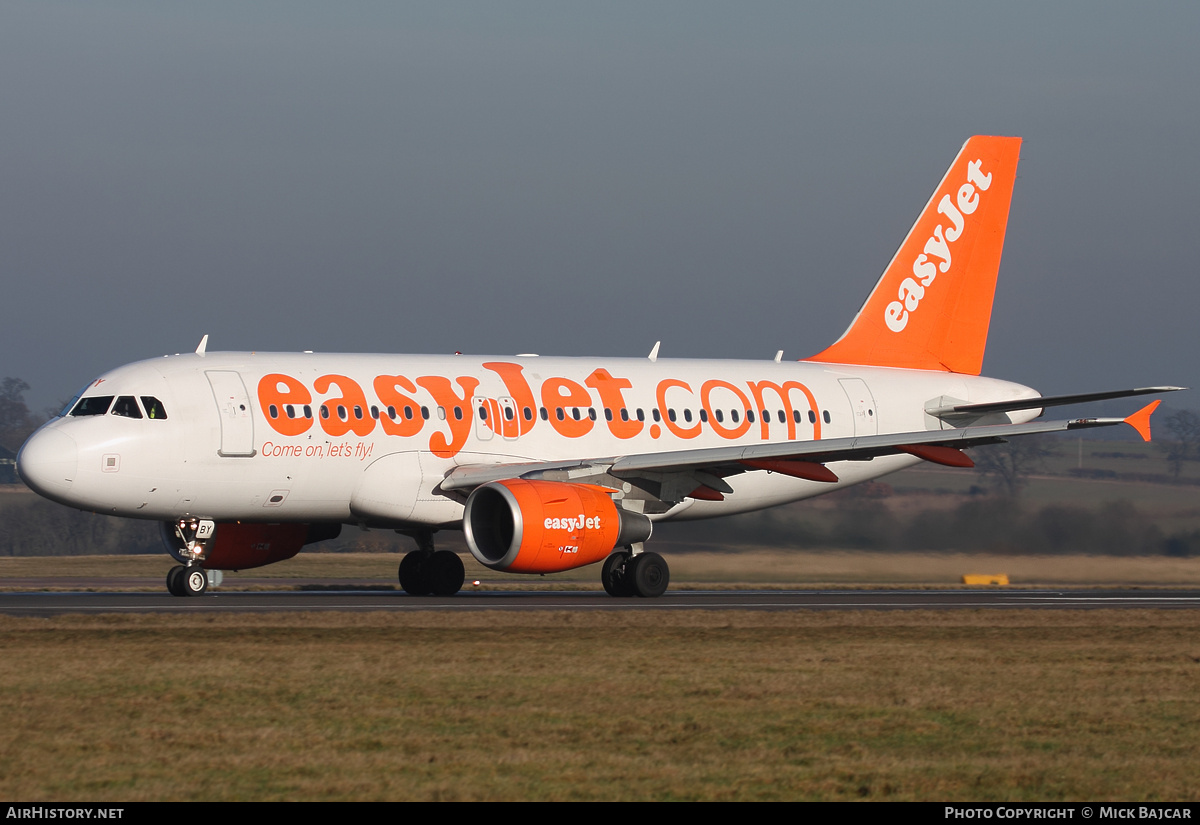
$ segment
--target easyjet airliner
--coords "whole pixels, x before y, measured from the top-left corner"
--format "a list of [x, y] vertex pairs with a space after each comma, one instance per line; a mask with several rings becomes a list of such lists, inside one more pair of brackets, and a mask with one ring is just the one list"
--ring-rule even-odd
[[207, 335], [195, 352], [133, 363], [100, 376], [26, 442], [18, 457], [18, 471], [31, 489], [80, 510], [160, 521], [167, 549], [178, 562], [166, 579], [174, 595], [203, 595], [216, 570], [253, 568], [293, 557], [303, 546], [336, 536], [344, 524], [391, 529], [415, 538], [417, 547], [399, 563], [399, 583], [409, 594], [454, 594], [463, 584], [464, 568], [457, 554], [433, 549], [435, 531], [461, 528], [474, 558], [491, 569], [527, 573], [556, 572], [600, 562], [603, 586], [612, 596], [658, 596], [668, 587], [668, 564], [644, 546], [656, 521], [702, 518], [760, 509], [837, 490], [925, 461], [957, 467], [973, 466], [964, 449], [1024, 435], [1130, 422], [1147, 440], [1153, 403], [1126, 419], [1036, 420], [1047, 406], [1176, 390], [1160, 387], [1047, 398], [1024, 386], [979, 376], [1020, 147], [1020, 138], [977, 136], [967, 141], [847, 331], [828, 349], [800, 362], [658, 359], [658, 347], [640, 359], [235, 353], [206, 352]]

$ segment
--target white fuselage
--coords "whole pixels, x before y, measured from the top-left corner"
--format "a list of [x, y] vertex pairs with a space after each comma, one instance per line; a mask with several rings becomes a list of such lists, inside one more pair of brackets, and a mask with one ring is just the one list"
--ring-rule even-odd
[[[168, 520], [189, 516], [227, 521], [368, 523], [383, 526], [456, 526], [462, 516], [462, 498], [441, 493], [436, 486], [457, 466], [612, 457], [716, 447], [946, 428], [924, 410], [956, 401], [975, 403], [1036, 396], [1033, 390], [1010, 382], [945, 372], [798, 362], [565, 358], [234, 353], [176, 355], [130, 364], [107, 373], [87, 388], [82, 397], [140, 398], [139, 417], [109, 413], [59, 416], [44, 426], [22, 449], [20, 474], [40, 494], [77, 508], [136, 518]], [[911, 466], [919, 459], [902, 455], [829, 464], [841, 480], [835, 485], [753, 470], [726, 479], [734, 491], [722, 501], [686, 500], [658, 518], [698, 518], [754, 510], [827, 492]], [[1040, 411], [1032, 410], [996, 418], [1005, 423], [1031, 420]], [[153, 418], [148, 397], [162, 404]]]

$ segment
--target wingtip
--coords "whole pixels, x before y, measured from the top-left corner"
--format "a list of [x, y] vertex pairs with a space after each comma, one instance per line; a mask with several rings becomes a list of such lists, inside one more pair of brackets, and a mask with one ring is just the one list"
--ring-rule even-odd
[[1145, 442], [1151, 442], [1150, 417], [1161, 402], [1161, 398], [1152, 402], [1146, 406], [1124, 419], [1124, 421], [1135, 429]]

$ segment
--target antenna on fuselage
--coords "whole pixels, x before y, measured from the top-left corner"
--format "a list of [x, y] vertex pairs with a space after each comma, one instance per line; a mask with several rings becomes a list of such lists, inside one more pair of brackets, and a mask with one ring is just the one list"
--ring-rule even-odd
[[204, 355], [206, 352], [206, 348], [209, 336], [208, 334], [204, 334], [195, 351], [196, 354], [200, 355]]
[[785, 350], [778, 350], [775, 355], [774, 360], [775, 363], [780, 363]]
[[648, 359], [652, 362], [656, 362], [658, 355], [659, 349], [661, 344], [661, 340], [656, 342], [649, 354]]

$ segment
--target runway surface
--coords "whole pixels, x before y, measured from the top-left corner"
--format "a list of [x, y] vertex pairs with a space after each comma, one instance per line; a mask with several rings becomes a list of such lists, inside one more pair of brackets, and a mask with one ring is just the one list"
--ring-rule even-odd
[[28, 616], [115, 613], [189, 613], [341, 611], [585, 611], [652, 610], [752, 610], [775, 611], [816, 610], [1091, 609], [1200, 609], [1200, 590], [810, 590], [670, 591], [658, 599], [612, 598], [597, 592], [550, 592], [542, 591], [464, 592], [450, 598], [418, 597], [390, 591], [321, 590], [317, 591], [213, 592], [197, 598], [179, 598], [164, 594], [140, 592], [40, 592], [0, 593], [0, 614]]

